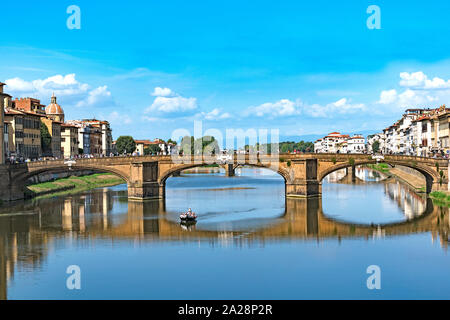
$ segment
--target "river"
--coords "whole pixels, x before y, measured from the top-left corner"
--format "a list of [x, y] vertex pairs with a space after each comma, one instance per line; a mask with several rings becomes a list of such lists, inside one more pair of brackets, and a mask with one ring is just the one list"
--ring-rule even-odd
[[[283, 178], [265, 169], [242, 168], [235, 177], [225, 177], [223, 173], [211, 174], [187, 174], [167, 179], [165, 201], [138, 202], [128, 201], [126, 185], [96, 189], [77, 195], [22, 202], [0, 208], [0, 299], [388, 299], [449, 298], [450, 276], [450, 258], [447, 252], [449, 221], [449, 209], [433, 205], [430, 199], [413, 192], [399, 182], [365, 169], [358, 169], [353, 180], [342, 171], [324, 178], [322, 199], [285, 199]], [[81, 273], [81, 290], [69, 290], [65, 284], [69, 276], [66, 272], [70, 265], [79, 266]], [[377, 265], [381, 272], [381, 289], [369, 290], [367, 286], [367, 267]], [[200, 216], [196, 225], [179, 225], [178, 214], [190, 207]]]

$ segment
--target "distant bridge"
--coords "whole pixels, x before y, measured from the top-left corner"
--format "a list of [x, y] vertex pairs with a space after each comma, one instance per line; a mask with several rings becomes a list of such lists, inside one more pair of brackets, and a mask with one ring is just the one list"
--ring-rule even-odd
[[[72, 170], [92, 170], [112, 173], [124, 179], [128, 186], [128, 197], [134, 199], [160, 199], [165, 197], [165, 184], [167, 179], [183, 170], [215, 163], [217, 158], [213, 156], [141, 156], [137, 157], [109, 157], [89, 159], [77, 159], [69, 163], [62, 160], [43, 161], [9, 165], [0, 165], [0, 199], [4, 201], [23, 199], [25, 187], [31, 177], [44, 173], [51, 173], [64, 172]], [[284, 178], [286, 188], [285, 191], [286, 197], [311, 197], [320, 196], [322, 192], [321, 181], [327, 175], [337, 170], [355, 166], [383, 162], [393, 166], [398, 165], [412, 168], [423, 174], [426, 180], [426, 192], [443, 189], [448, 190], [448, 160], [408, 156], [392, 155], [387, 155], [380, 159], [373, 159], [371, 155], [363, 154], [294, 154], [262, 155], [236, 154], [228, 163], [218, 163], [225, 168], [228, 175], [233, 175], [236, 167], [244, 165], [265, 168], [275, 171]]]

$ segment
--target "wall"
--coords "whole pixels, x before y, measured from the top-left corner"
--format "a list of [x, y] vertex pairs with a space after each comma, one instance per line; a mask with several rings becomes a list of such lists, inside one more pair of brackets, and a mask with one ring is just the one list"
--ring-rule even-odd
[[79, 171], [75, 171], [55, 173], [43, 173], [32, 177], [27, 181], [31, 184], [34, 184], [46, 182], [55, 180], [57, 179], [66, 178], [70, 176], [82, 176], [89, 175], [97, 173], [99, 173], [98, 171], [90, 170], [81, 170]]

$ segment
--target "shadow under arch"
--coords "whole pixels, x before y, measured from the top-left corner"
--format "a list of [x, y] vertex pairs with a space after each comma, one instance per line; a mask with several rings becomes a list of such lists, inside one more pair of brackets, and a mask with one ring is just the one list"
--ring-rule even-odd
[[50, 174], [67, 173], [85, 171], [92, 171], [98, 173], [109, 173], [119, 177], [124, 180], [125, 183], [129, 184], [129, 177], [124, 174], [119, 170], [117, 170], [112, 167], [105, 167], [99, 168], [95, 166], [84, 165], [82, 166], [72, 166], [63, 165], [50, 168], [43, 168], [43, 169], [25, 173], [15, 177], [13, 181], [12, 188], [20, 188], [22, 192], [26, 192], [26, 187], [30, 185], [29, 179], [36, 176], [43, 174]]
[[[170, 177], [174, 176], [178, 176], [182, 171], [198, 167], [204, 166], [206, 163], [198, 163], [196, 164], [188, 164], [177, 167], [167, 171], [159, 180], [160, 188], [162, 188], [164, 194], [165, 194], [166, 182]], [[284, 183], [285, 187], [285, 196], [286, 194], [286, 185], [289, 178], [289, 172], [278, 166], [276, 170], [270, 166], [258, 163], [254, 164], [247, 164], [244, 166], [266, 169], [276, 173], [283, 178]], [[165, 196], [162, 197], [165, 198]]]
[[434, 171], [430, 168], [419, 164], [404, 161], [386, 160], [381, 161], [373, 160], [368, 160], [366, 161], [359, 161], [354, 164], [348, 163], [350, 162], [336, 164], [320, 172], [317, 177], [319, 182], [321, 182], [328, 175], [338, 170], [362, 165], [373, 164], [385, 163], [393, 167], [397, 165], [407, 167], [413, 169], [417, 171], [425, 177], [426, 183], [426, 194], [431, 193], [434, 183], [439, 183], [439, 178], [438, 173]]

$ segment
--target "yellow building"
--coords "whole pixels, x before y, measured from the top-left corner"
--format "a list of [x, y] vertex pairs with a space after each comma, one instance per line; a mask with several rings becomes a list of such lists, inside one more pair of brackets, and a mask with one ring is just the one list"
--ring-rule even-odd
[[5, 139], [5, 133], [7, 136], [8, 132], [8, 127], [4, 125], [4, 108], [9, 106], [9, 101], [11, 100], [11, 96], [5, 93], [3, 88], [6, 84], [0, 82], [0, 164], [1, 164], [5, 163], [5, 159], [8, 153], [8, 149], [7, 151], [8, 146], [7, 139]]
[[69, 158], [78, 156], [79, 152], [78, 130], [77, 126], [65, 123], [61, 124], [61, 153], [65, 158]]
[[16, 158], [33, 159], [39, 158], [42, 154], [41, 150], [40, 119], [44, 116], [35, 113], [18, 110], [11, 108], [6, 108], [5, 117], [5, 122], [8, 122], [8, 130], [12, 130], [12, 142], [10, 139], [9, 144], [11, 155], [15, 156]]

